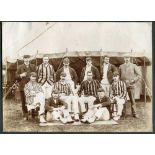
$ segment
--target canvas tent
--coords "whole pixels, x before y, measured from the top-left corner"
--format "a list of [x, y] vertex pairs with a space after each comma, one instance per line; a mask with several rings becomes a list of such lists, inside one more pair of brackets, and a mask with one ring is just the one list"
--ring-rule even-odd
[[[143, 23], [138, 23], [134, 22], [128, 23], [124, 23], [118, 22], [112, 23], [100, 22], [102, 23], [91, 22], [86, 23], [78, 22], [79, 23], [69, 22], [65, 23], [61, 22], [50, 23], [44, 22], [35, 22], [29, 23], [25, 22], [21, 22], [17, 23], [16, 22], [12, 23], [3, 23], [3, 60], [6, 60], [7, 72], [7, 82], [13, 82], [14, 80], [13, 76], [15, 73], [17, 66], [22, 63], [21, 56], [25, 54], [30, 54], [33, 58], [32, 63], [39, 65], [43, 54], [49, 54], [50, 62], [54, 67], [56, 71], [60, 64], [61, 60], [64, 56], [68, 56], [71, 61], [71, 66], [74, 67], [78, 74], [80, 74], [82, 68], [85, 64], [85, 56], [93, 56], [93, 62], [99, 69], [102, 62], [101, 57], [105, 55], [111, 56], [111, 63], [116, 65], [117, 67], [123, 63], [123, 56], [129, 53], [132, 55], [132, 61], [140, 66], [144, 76], [147, 74], [146, 80], [151, 89], [150, 81], [152, 81], [151, 66], [152, 45], [151, 44], [151, 24], [147, 22]], [[10, 60], [4, 58], [10, 56]], [[142, 68], [145, 64], [146, 68]], [[142, 93], [142, 89], [138, 92]], [[68, 50], [65, 50], [67, 46]]]
[[[79, 78], [82, 69], [85, 65], [85, 57], [87, 56], [91, 56], [93, 59], [93, 63], [100, 71], [101, 65], [103, 62], [102, 56], [107, 55], [112, 56], [110, 59], [110, 63], [114, 64], [117, 67], [124, 63], [123, 57], [127, 54], [125, 52], [124, 54], [122, 53], [120, 54], [119, 52], [114, 54], [110, 52], [96, 51], [98, 52], [93, 51], [81, 52], [75, 51], [77, 52], [71, 52], [67, 51], [67, 52], [56, 54], [58, 55], [52, 54], [45, 54], [49, 56], [50, 60], [50, 64], [52, 64], [55, 70], [55, 73], [61, 66], [62, 68], [62, 61], [63, 57], [67, 57], [66, 56], [70, 58], [70, 66], [74, 68], [76, 71]], [[19, 59], [14, 62], [7, 62], [7, 82], [10, 86], [11, 85], [15, 82], [15, 74], [18, 66], [22, 64], [23, 62], [23, 61]], [[149, 59], [146, 57], [140, 57], [140, 53], [137, 57], [131, 57], [132, 62], [138, 65], [141, 70], [143, 74], [143, 78], [147, 78], [144, 76], [148, 70], [147, 70], [150, 65], [151, 65]], [[142, 80], [141, 82], [137, 83], [137, 85], [136, 90], [137, 88], [136, 94], [136, 98], [140, 98], [140, 95], [145, 93], [144, 90], [144, 84]], [[42, 63], [42, 55], [44, 54], [39, 54], [39, 52], [37, 56], [36, 54], [36, 58], [32, 58], [31, 63], [35, 64], [37, 66]], [[148, 82], [147, 85], [149, 85]]]

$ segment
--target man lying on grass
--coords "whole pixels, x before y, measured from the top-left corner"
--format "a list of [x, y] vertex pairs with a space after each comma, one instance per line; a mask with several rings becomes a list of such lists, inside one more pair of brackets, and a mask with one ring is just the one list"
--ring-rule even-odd
[[83, 119], [81, 119], [81, 122], [86, 123], [90, 123], [88, 124], [95, 122], [95, 120], [109, 120], [110, 118], [110, 112], [109, 114], [110, 106], [111, 103], [109, 97], [105, 96], [105, 91], [101, 88], [100, 87], [97, 91], [97, 97], [94, 103], [94, 105], [92, 105], [92, 107], [88, 109], [88, 111], [83, 115]]
[[51, 98], [50, 98], [47, 100], [46, 101], [45, 108], [47, 112], [46, 120], [49, 121], [59, 121], [59, 119], [62, 123], [66, 124], [67, 123], [72, 123], [74, 122], [71, 117], [69, 113], [69, 110], [67, 108], [67, 104], [61, 100], [60, 101], [60, 97], [58, 91], [59, 90], [54, 89], [56, 90], [53, 90], [53, 92]]

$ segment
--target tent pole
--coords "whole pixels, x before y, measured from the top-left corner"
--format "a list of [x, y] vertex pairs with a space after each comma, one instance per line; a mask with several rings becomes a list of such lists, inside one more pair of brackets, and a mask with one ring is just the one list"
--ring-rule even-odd
[[36, 59], [36, 68], [37, 66], [37, 57]]
[[146, 82], [145, 84], [146, 78], [146, 67], [145, 56], [144, 58], [144, 105], [146, 105]]
[[[37, 66], [37, 57], [36, 58], [36, 68]], [[38, 55], [38, 49], [37, 51], [37, 55]]]
[[18, 64], [19, 66], [18, 62], [18, 58], [17, 61], [17, 70], [18, 68]]

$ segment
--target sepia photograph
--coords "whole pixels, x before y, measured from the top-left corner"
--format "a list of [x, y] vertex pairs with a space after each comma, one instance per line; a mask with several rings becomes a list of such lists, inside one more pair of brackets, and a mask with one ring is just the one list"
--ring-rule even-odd
[[153, 116], [152, 87], [152, 22], [59, 22], [45, 22], [2, 22], [2, 78], [3, 132], [8, 133], [65, 133], [142, 133], [148, 133], [153, 132]]

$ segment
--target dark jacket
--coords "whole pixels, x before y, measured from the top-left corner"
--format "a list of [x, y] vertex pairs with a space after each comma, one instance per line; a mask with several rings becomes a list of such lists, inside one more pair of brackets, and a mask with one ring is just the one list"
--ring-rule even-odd
[[[20, 91], [24, 91], [25, 84], [29, 82], [30, 78], [30, 73], [32, 72], [36, 72], [36, 68], [35, 65], [31, 64], [30, 63], [28, 69], [25, 64], [20, 65], [17, 69], [16, 74], [16, 78], [19, 82], [19, 89]], [[25, 72], [27, 72], [27, 73], [26, 77], [21, 78], [20, 75], [21, 74]]]
[[[76, 72], [73, 68], [69, 67], [69, 71], [72, 79], [75, 83], [75, 86], [78, 80], [78, 77]], [[60, 76], [61, 72], [65, 71], [64, 70], [63, 67], [59, 69], [56, 74], [56, 82], [60, 80]]]
[[53, 107], [54, 108], [62, 107], [64, 104], [61, 100], [57, 99], [56, 98], [56, 102], [54, 102], [54, 99], [52, 97], [50, 98], [47, 100], [46, 99], [45, 106], [45, 110], [48, 111], [53, 111]]
[[101, 104], [103, 108], [104, 107], [110, 106], [111, 102], [109, 98], [110, 97], [104, 96], [101, 100], [97, 97], [95, 101], [94, 100], [94, 105], [97, 104]]
[[[98, 67], [96, 67], [92, 65], [91, 68], [92, 73], [93, 75], [93, 79], [96, 80], [100, 81], [101, 79], [100, 78], [100, 74], [97, 68]], [[83, 67], [80, 78], [81, 83], [82, 82], [84, 78], [85, 74], [86, 67]]]
[[[109, 63], [108, 67], [107, 76], [108, 80], [110, 84], [112, 83], [113, 75], [114, 72], [117, 71], [117, 68], [113, 65]], [[103, 74], [104, 63], [101, 67], [101, 77], [102, 79], [104, 72]]]

